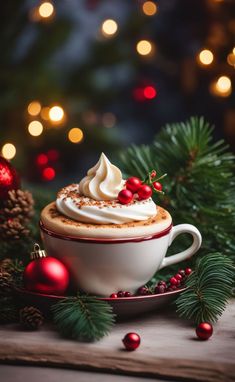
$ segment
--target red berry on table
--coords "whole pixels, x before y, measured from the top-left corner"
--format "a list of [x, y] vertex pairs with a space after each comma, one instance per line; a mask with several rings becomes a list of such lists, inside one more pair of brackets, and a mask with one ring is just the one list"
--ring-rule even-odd
[[153, 182], [153, 186], [155, 190], [160, 191], [162, 191], [162, 184], [156, 181], [157, 182]]
[[113, 298], [117, 298], [118, 297], [116, 293], [113, 293], [108, 297]]
[[126, 204], [130, 203], [133, 199], [133, 194], [130, 190], [124, 189], [120, 191], [118, 195], [118, 199], [121, 204]]
[[120, 291], [117, 293], [117, 297], [121, 298], [125, 296], [125, 292], [124, 291]]
[[134, 193], [138, 191], [138, 190], [141, 186], [142, 185], [142, 181], [137, 177], [131, 177], [127, 179], [126, 184], [126, 188], [132, 192]]
[[149, 289], [147, 287], [141, 286], [143, 287], [138, 288], [137, 293], [139, 295], [143, 295], [141, 296], [146, 295], [150, 294]]
[[152, 188], [149, 186], [145, 184], [143, 185], [139, 188], [137, 192], [140, 200], [144, 200], [150, 198], [152, 195]]
[[206, 322], [203, 322], [199, 324], [196, 329], [196, 333], [199, 339], [203, 340], [207, 340], [212, 336], [213, 332], [213, 328], [211, 324]]
[[182, 275], [178, 273], [174, 276], [178, 281], [181, 281], [182, 279]]
[[171, 277], [170, 280], [169, 279], [171, 285], [177, 285], [178, 284], [178, 280], [174, 277]]
[[126, 350], [130, 351], [134, 351], [135, 350], [139, 347], [140, 343], [141, 340], [139, 335], [137, 333], [131, 332], [126, 334], [122, 341], [126, 349]]
[[190, 268], [186, 268], [185, 270], [185, 274], [188, 275], [190, 275], [192, 273], [192, 269]]
[[124, 293], [124, 297], [131, 297], [131, 293], [129, 291], [125, 291]]

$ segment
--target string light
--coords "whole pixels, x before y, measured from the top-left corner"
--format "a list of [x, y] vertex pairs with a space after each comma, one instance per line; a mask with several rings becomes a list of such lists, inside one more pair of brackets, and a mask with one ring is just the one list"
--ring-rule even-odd
[[49, 114], [50, 108], [48, 107], [43, 107], [40, 114], [42, 119], [47, 121], [51, 118], [49, 118]]
[[147, 1], [145, 2], [144, 3], [142, 9], [143, 9], [143, 13], [148, 16], [152, 16], [156, 14], [157, 12], [157, 5], [152, 1]]
[[43, 131], [43, 126], [40, 121], [35, 120], [31, 122], [30, 122], [28, 126], [28, 130], [29, 134], [36, 137], [37, 136], [41, 135]]
[[229, 65], [234, 66], [235, 66], [235, 54], [234, 53], [230, 53], [227, 57], [227, 61]]
[[156, 89], [152, 86], [146, 86], [143, 91], [144, 97], [147, 99], [151, 99], [155, 98], [157, 94]]
[[104, 113], [103, 117], [102, 118], [103, 125], [108, 128], [112, 128], [115, 124], [116, 122], [116, 118], [114, 114], [112, 113]]
[[47, 164], [48, 162], [48, 158], [46, 154], [42, 153], [40, 154], [38, 154], [36, 158], [36, 161], [39, 166], [43, 166]]
[[43, 18], [49, 18], [54, 12], [54, 7], [52, 3], [45, 1], [47, 2], [44, 2], [40, 5], [38, 9], [39, 15]]
[[102, 25], [102, 31], [103, 35], [108, 36], [112, 36], [116, 33], [118, 29], [118, 25], [116, 21], [112, 19], [108, 19], [104, 21]]
[[151, 45], [150, 41], [146, 40], [142, 40], [137, 43], [136, 48], [137, 52], [141, 55], [149, 55], [152, 51], [152, 43]]
[[68, 140], [69, 138], [70, 142], [75, 143], [80, 143], [82, 140], [84, 135], [82, 130], [79, 128], [72, 128], [68, 133]]
[[198, 59], [199, 59], [199, 63], [203, 65], [210, 65], [213, 61], [214, 57], [213, 53], [209, 50], [207, 49], [202, 50], [199, 54]]
[[49, 113], [49, 119], [53, 122], [61, 122], [63, 119], [64, 115], [64, 111], [62, 107], [58, 106], [54, 106], [50, 108]]
[[222, 93], [228, 93], [226, 92], [230, 91], [231, 87], [231, 81], [229, 77], [225, 76], [222, 76], [217, 80], [216, 85], [217, 89]]
[[2, 150], [2, 154], [4, 158], [9, 160], [14, 158], [14, 157], [16, 154], [16, 147], [11, 143], [7, 143], [3, 145]]
[[54, 168], [50, 167], [47, 167], [43, 169], [42, 174], [42, 178], [47, 181], [50, 181], [54, 179], [56, 174]]
[[39, 114], [41, 110], [41, 106], [40, 102], [36, 101], [32, 101], [28, 106], [27, 111], [28, 109], [28, 113], [32, 116], [35, 116]]

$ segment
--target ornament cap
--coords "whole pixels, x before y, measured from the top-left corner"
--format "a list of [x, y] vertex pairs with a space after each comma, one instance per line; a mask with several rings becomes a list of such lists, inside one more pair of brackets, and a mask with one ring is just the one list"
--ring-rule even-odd
[[42, 258], [47, 256], [45, 250], [41, 250], [40, 245], [37, 243], [35, 243], [34, 246], [34, 251], [32, 251], [30, 256], [31, 260]]

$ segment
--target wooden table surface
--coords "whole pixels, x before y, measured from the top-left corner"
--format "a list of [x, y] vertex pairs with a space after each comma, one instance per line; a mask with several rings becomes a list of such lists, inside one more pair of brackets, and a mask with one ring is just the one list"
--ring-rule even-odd
[[[209, 341], [200, 341], [196, 339], [194, 329], [185, 321], [178, 319], [172, 310], [167, 312], [155, 313], [126, 322], [119, 323], [115, 326], [110, 335], [96, 343], [88, 344], [61, 339], [52, 327], [47, 326], [36, 332], [25, 332], [16, 327], [0, 326], [0, 363], [22, 363], [31, 365], [61, 367], [83, 370], [106, 372], [117, 374], [132, 375], [140, 377], [165, 378], [172, 381], [176, 380], [225, 382], [235, 381], [235, 302], [229, 304], [221, 319], [214, 327], [214, 333]], [[133, 352], [128, 352], [123, 349], [121, 340], [126, 332], [134, 331], [140, 334], [142, 340], [140, 348]]]

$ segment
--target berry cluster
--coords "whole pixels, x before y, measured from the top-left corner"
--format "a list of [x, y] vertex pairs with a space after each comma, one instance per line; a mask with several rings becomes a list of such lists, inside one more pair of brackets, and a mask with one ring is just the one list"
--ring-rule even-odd
[[[179, 289], [183, 287], [185, 282], [186, 277], [192, 273], [192, 272], [191, 268], [188, 268], [184, 269], [180, 269], [176, 275], [170, 278], [168, 283], [164, 281], [159, 281], [153, 288], [149, 288], [146, 286], [141, 286], [137, 291], [136, 295], [138, 296], [142, 296], [154, 294], [161, 294]], [[120, 291], [117, 293], [112, 293], [109, 297], [114, 299], [116, 298], [131, 297], [135, 296], [128, 291]]]
[[144, 181], [143, 181], [137, 177], [131, 177], [126, 180], [126, 185], [125, 183], [126, 188], [120, 191], [118, 195], [118, 199], [121, 204], [128, 204], [132, 202], [134, 198], [135, 195], [138, 195], [138, 200], [143, 200], [147, 199], [151, 197], [153, 192], [163, 193], [162, 190], [162, 184], [158, 181], [163, 178], [167, 175], [165, 174], [161, 176], [162, 177], [157, 178], [157, 174], [155, 170], [152, 170], [148, 175]]

